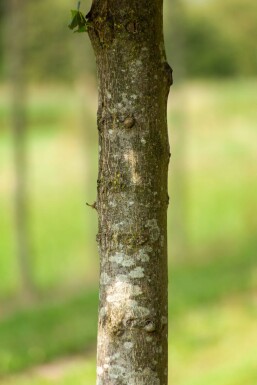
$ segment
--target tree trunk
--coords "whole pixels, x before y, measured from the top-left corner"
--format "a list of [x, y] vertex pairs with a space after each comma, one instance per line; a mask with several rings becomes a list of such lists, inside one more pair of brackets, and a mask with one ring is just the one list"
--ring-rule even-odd
[[187, 198], [187, 169], [186, 165], [187, 161], [187, 138], [188, 134], [187, 127], [187, 123], [185, 118], [186, 114], [186, 97], [184, 89], [185, 71], [185, 29], [184, 27], [186, 15], [185, 6], [182, 0], [172, 0], [172, 7], [167, 7], [166, 17], [169, 21], [171, 25], [167, 32], [169, 33], [168, 40], [171, 44], [170, 51], [173, 55], [173, 67], [176, 72], [176, 106], [173, 112], [173, 160], [171, 180], [171, 194], [175, 200], [171, 210], [171, 232], [172, 256], [173, 260], [177, 261], [186, 260], [188, 253], [188, 246], [187, 223], [188, 225], [187, 210], [188, 205]]
[[170, 154], [168, 142], [166, 108], [169, 89], [172, 82], [172, 71], [166, 61], [163, 38], [162, 7], [162, 0], [94, 0], [91, 10], [87, 16], [89, 24], [89, 35], [95, 51], [99, 84], [98, 128], [99, 132], [99, 165], [97, 207], [99, 218], [99, 231], [97, 237], [100, 255], [100, 298], [99, 313], [97, 367], [98, 385], [145, 385], [167, 385], [167, 208], [168, 204], [167, 183], [167, 173]]
[[[7, 33], [9, 32], [8, 38], [9, 44], [9, 67], [11, 82], [11, 113], [14, 148], [15, 188], [14, 194], [15, 216], [17, 261], [18, 260], [21, 283], [22, 294], [27, 298], [31, 298], [34, 293], [34, 286], [32, 278], [31, 264], [29, 257], [28, 215], [27, 182], [27, 169], [26, 124], [26, 96], [25, 73], [25, 51], [24, 47], [25, 31], [25, 0], [11, 0], [9, 5], [10, 19], [10, 25]], [[12, 35], [13, 31], [18, 31], [14, 39]]]

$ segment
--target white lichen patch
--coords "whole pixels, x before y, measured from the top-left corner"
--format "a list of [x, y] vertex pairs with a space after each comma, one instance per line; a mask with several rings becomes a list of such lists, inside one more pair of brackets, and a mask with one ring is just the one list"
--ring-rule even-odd
[[150, 312], [151, 311], [147, 308], [141, 306], [137, 306], [134, 310], [136, 311], [134, 312], [135, 314], [138, 318], [142, 317], [143, 318], [149, 316]]
[[124, 267], [130, 267], [134, 265], [136, 263], [130, 257], [123, 253], [117, 253], [116, 251], [115, 255], [110, 257], [109, 259], [110, 261], [115, 263]]
[[131, 283], [121, 281], [117, 281], [114, 285], [110, 286], [107, 297], [107, 302], [112, 303], [118, 302], [123, 302], [123, 303], [129, 300], [131, 301], [130, 304], [132, 307], [137, 305], [136, 301], [132, 300], [132, 298], [138, 296], [142, 294], [142, 290], [139, 286], [130, 284]]
[[160, 229], [159, 227], [156, 219], [152, 219], [147, 221], [146, 226], [147, 228], [148, 226], [149, 230], [150, 239], [154, 242], [158, 240], [160, 236]]
[[[136, 371], [132, 371], [130, 367], [126, 368], [122, 367], [121, 369], [120, 367], [119, 373], [121, 377], [127, 385], [134, 385], [146, 383], [149, 385], [160, 385], [160, 381], [156, 372], [155, 372], [149, 368], [145, 368], [144, 370]], [[117, 366], [116, 369], [118, 369]], [[120, 377], [115, 377], [118, 378]]]
[[101, 319], [105, 317], [107, 312], [106, 309], [106, 307], [102, 307], [99, 312], [99, 318]]
[[168, 320], [166, 316], [162, 316], [161, 318], [161, 322], [163, 326], [164, 325], [168, 323]]
[[107, 273], [103, 272], [100, 277], [100, 284], [103, 285], [108, 285], [110, 283], [111, 279], [108, 275]]
[[141, 138], [141, 142], [144, 146], [146, 144], [146, 140], [143, 138]]
[[[136, 255], [136, 258], [140, 261], [144, 263], [149, 261], [150, 259], [149, 255], [147, 253], [149, 249], [147, 248], [144, 248], [140, 249]], [[151, 250], [152, 252], [152, 249]]]
[[103, 374], [104, 370], [102, 367], [98, 366], [97, 369], [97, 375], [100, 376]]
[[160, 385], [160, 381], [158, 377], [158, 374], [150, 368], [145, 368], [142, 373], [144, 379], [148, 379], [150, 381], [147, 381], [148, 385]]
[[128, 350], [132, 349], [133, 345], [133, 343], [131, 342], [125, 342], [124, 344], [124, 348]]
[[108, 302], [114, 306], [112, 307], [122, 308], [124, 309], [129, 308], [133, 308], [137, 307], [138, 304], [136, 300], [130, 299], [124, 299], [124, 297], [119, 293], [115, 293], [115, 294], [107, 296], [107, 302]]
[[[106, 318], [108, 331], [116, 333], [126, 329], [128, 325], [128, 321], [133, 323], [133, 325], [140, 325], [148, 318], [150, 314], [150, 310], [146, 307], [142, 306], [142, 302], [136, 299], [144, 293], [140, 286], [134, 285], [128, 281], [122, 281], [118, 280], [120, 281], [116, 281], [107, 288], [107, 294], [106, 298], [107, 306], [106, 304], [107, 310]], [[102, 342], [100, 338], [98, 343]]]
[[138, 66], [141, 66], [143, 64], [141, 60], [136, 60], [135, 64]]
[[150, 336], [147, 336], [146, 339], [147, 342], [150, 342], [154, 339]]
[[144, 247], [145, 252], [147, 253], [151, 253], [153, 250], [151, 246], [149, 245], [148, 245]]
[[110, 357], [110, 361], [113, 361], [120, 358], [120, 353], [116, 352], [118, 353], [116, 353], [112, 356]]
[[144, 276], [144, 268], [140, 267], [137, 267], [129, 273], [129, 276], [134, 279], [141, 278], [145, 277]]
[[123, 92], [121, 95], [123, 101], [128, 101], [127, 93]]
[[128, 276], [124, 274], [119, 274], [118, 276], [117, 274], [116, 280], [122, 282], [128, 282], [130, 281]]
[[117, 232], [122, 229], [126, 226], [126, 222], [124, 221], [122, 221], [118, 223], [114, 223], [112, 226], [112, 230], [115, 232]]
[[146, 368], [142, 370], [136, 371], [131, 370], [131, 366], [129, 365], [125, 366], [126, 362], [122, 362], [123, 366], [117, 362], [116, 363], [110, 366], [108, 370], [108, 372], [109, 378], [114, 380], [117, 379], [121, 379], [124, 381], [121, 383], [125, 383], [129, 385], [137, 385], [141, 384], [146, 383], [149, 385], [160, 385], [160, 381], [158, 377], [158, 374], [150, 368]]
[[145, 330], [150, 333], [151, 333], [156, 330], [156, 327], [154, 323], [153, 322], [149, 322], [145, 327]]
[[120, 365], [111, 365], [109, 369], [109, 377], [112, 379], [124, 378], [127, 372], [127, 368]]

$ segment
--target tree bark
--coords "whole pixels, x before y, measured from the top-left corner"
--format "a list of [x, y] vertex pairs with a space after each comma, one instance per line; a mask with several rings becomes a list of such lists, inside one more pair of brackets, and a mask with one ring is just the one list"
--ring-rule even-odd
[[99, 218], [99, 231], [97, 237], [100, 256], [100, 297], [98, 330], [97, 385], [145, 385], [167, 385], [167, 208], [168, 204], [167, 181], [168, 162], [170, 156], [167, 129], [167, 99], [172, 79], [172, 71], [166, 61], [163, 37], [163, 29], [162, 0], [94, 0], [88, 16], [89, 34], [96, 56], [99, 87], [98, 124], [99, 136], [99, 165], [97, 207]]

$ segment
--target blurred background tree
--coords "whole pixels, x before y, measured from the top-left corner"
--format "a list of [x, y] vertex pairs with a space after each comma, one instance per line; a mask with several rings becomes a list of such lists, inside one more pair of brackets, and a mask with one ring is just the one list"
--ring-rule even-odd
[[[6, 9], [6, 19], [8, 20], [6, 32], [8, 51], [7, 58], [8, 68], [7, 72], [11, 88], [11, 95], [10, 112], [12, 133], [13, 137], [15, 178], [14, 197], [14, 202], [16, 237], [16, 253], [20, 276], [22, 297], [32, 298], [35, 293], [33, 281], [29, 228], [28, 217], [29, 219], [27, 188], [27, 124], [26, 107], [27, 79], [25, 71], [26, 65], [25, 51], [26, 31], [26, 0], [10, 0]], [[19, 31], [14, 39], [12, 33], [15, 30]]]
[[[97, 103], [95, 68], [91, 47], [86, 34], [72, 34], [67, 26], [70, 21], [70, 8], [76, 8], [77, 1], [26, 0], [23, 16], [26, 25], [22, 28], [15, 22], [11, 24], [7, 13], [10, 1], [0, 0], [0, 282], [0, 367], [1, 385], [92, 384], [95, 378], [94, 346], [96, 337], [98, 261], [95, 239], [97, 220], [95, 213], [85, 205], [95, 201], [97, 177], [97, 132], [95, 118]], [[251, 385], [256, 383], [256, 348], [252, 343], [256, 338], [256, 239], [257, 227], [256, 210], [257, 98], [256, 90], [257, 60], [256, 42], [257, 28], [257, 4], [255, 0], [174, 0], [165, 2], [165, 36], [168, 58], [174, 70], [174, 81], [168, 106], [171, 148], [169, 230], [169, 261], [172, 265], [170, 305], [171, 323], [170, 345], [172, 381], [178, 385]], [[37, 296], [32, 304], [24, 303], [15, 240], [15, 186], [19, 179], [26, 183], [28, 236], [30, 244], [28, 268]], [[14, 111], [19, 111], [18, 102], [22, 107], [22, 114], [16, 125], [26, 122], [26, 179], [21, 170], [16, 174], [13, 162], [15, 148], [12, 133]], [[21, 67], [22, 83], [9, 74], [19, 61], [12, 52], [15, 44], [26, 60]], [[84, 0], [80, 6], [85, 13], [89, 9], [91, 0]], [[20, 88], [15, 104], [12, 84]], [[16, 142], [20, 147], [24, 142], [20, 138]], [[17, 162], [22, 171], [22, 162]]]
[[170, 191], [172, 205], [171, 207], [172, 215], [170, 215], [170, 232], [172, 252], [174, 260], [178, 260], [185, 257], [187, 253], [188, 242], [187, 237], [187, 168], [186, 164], [187, 150], [186, 145], [187, 139], [185, 110], [186, 96], [183, 90], [183, 86], [186, 77], [185, 42], [185, 30], [184, 26], [186, 22], [186, 8], [182, 0], [173, 0], [173, 5], [166, 4], [166, 9], [164, 10], [165, 24], [167, 28], [165, 35], [167, 49], [168, 59], [172, 66], [175, 77], [175, 84], [177, 91], [175, 107], [173, 111], [172, 120], [171, 164]]

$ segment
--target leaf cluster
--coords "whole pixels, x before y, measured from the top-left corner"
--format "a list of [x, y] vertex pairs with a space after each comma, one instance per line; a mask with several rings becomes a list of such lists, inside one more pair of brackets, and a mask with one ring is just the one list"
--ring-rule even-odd
[[69, 23], [69, 28], [75, 32], [81, 33], [82, 32], [87, 32], [87, 21], [84, 15], [78, 10], [71, 10], [72, 19], [70, 25]]

